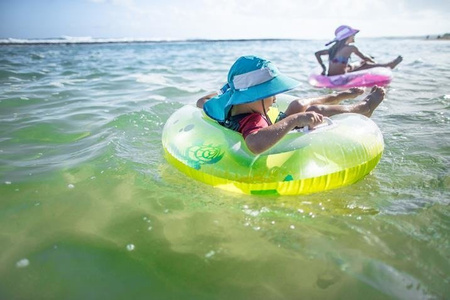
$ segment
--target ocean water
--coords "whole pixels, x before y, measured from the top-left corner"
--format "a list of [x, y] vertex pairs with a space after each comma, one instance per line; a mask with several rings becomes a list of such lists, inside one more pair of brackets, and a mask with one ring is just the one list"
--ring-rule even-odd
[[379, 165], [360, 182], [344, 188], [305, 196], [252, 196], [228, 193], [190, 179], [166, 162], [161, 143], [162, 126], [172, 113], [184, 105], [193, 104], [201, 96], [220, 87], [224, 83], [229, 66], [241, 55], [254, 54], [272, 60], [281, 71], [301, 81], [301, 86], [289, 94], [305, 97], [327, 94], [330, 90], [313, 88], [307, 82], [308, 75], [317, 66], [313, 52], [322, 48], [325, 41], [302, 40], [147, 42], [107, 43], [1, 44], [0, 52], [0, 299], [448, 299], [450, 292], [450, 43], [446, 41], [377, 38], [356, 40], [359, 48], [382, 63], [403, 54], [404, 60], [396, 69], [385, 100], [372, 116], [384, 135], [385, 151]]

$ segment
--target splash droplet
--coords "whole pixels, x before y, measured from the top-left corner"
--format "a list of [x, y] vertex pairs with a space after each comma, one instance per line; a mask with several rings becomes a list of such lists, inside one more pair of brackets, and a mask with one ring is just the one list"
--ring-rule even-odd
[[215, 251], [212, 250], [207, 253], [205, 255], [206, 258], [210, 258], [215, 255]]
[[16, 263], [16, 267], [20, 268], [24, 268], [27, 267], [30, 263], [28, 259], [24, 258], [25, 259], [22, 259]]

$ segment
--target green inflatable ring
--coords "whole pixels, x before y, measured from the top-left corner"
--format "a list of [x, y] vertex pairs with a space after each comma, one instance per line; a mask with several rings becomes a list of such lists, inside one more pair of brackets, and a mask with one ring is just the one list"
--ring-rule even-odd
[[[202, 110], [191, 105], [186, 105], [175, 112], [167, 121], [163, 129], [162, 142], [166, 158], [171, 164], [190, 177], [225, 190], [250, 194], [277, 195], [293, 195], [313, 193], [337, 188], [355, 183], [373, 170], [381, 158], [384, 147], [383, 136], [376, 124], [365, 116], [350, 113], [333, 116], [329, 124], [308, 132], [292, 131], [273, 147], [257, 156], [251, 153], [246, 146], [241, 134], [223, 127], [205, 115]], [[277, 102], [282, 109], [294, 98], [287, 95], [278, 95]], [[271, 110], [274, 115], [276, 110]]]

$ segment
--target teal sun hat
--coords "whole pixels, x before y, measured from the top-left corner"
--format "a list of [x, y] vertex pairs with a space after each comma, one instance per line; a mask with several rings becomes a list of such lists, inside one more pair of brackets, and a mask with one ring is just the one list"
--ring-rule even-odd
[[291, 90], [299, 85], [298, 81], [280, 73], [278, 69], [269, 61], [256, 56], [242, 56], [233, 64], [229, 71], [227, 83], [221, 90], [221, 94], [211, 99], [204, 104], [203, 108], [206, 114], [211, 118], [219, 122], [225, 122], [233, 105], [249, 103], [253, 102]]

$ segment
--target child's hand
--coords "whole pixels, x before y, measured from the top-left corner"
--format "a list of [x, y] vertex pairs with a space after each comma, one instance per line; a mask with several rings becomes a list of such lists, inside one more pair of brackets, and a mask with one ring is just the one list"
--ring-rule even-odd
[[302, 127], [307, 126], [311, 129], [320, 124], [323, 122], [323, 115], [319, 114], [315, 112], [306, 112], [304, 113], [300, 113], [299, 112], [297, 121], [299, 122], [298, 127]]
[[322, 63], [321, 65], [323, 70], [321, 74], [322, 75], [324, 75], [325, 77], [326, 73], [326, 68], [324, 64]]
[[368, 62], [375, 63], [375, 61], [370, 57], [366, 57], [364, 60], [364, 62]]

